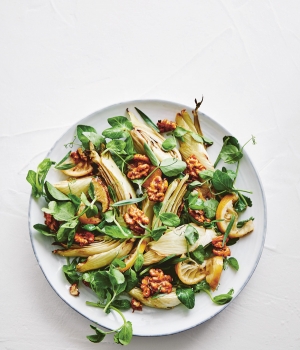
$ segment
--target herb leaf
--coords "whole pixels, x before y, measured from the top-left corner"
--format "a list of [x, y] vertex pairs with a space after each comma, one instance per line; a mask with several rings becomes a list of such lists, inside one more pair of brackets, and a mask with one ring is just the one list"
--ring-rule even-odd
[[192, 288], [184, 288], [178, 287], [176, 290], [176, 294], [178, 298], [181, 302], [184, 305], [189, 309], [193, 309], [195, 305], [195, 296], [194, 292]]
[[146, 124], [147, 124], [157, 132], [159, 133], [160, 131], [158, 128], [154, 123], [146, 114], [136, 107], [135, 108], [142, 118]]
[[160, 164], [160, 168], [161, 170], [164, 174], [165, 175], [169, 177], [173, 177], [178, 175], [185, 170], [187, 165], [186, 164], [184, 161], [179, 160], [175, 158], [165, 158]]

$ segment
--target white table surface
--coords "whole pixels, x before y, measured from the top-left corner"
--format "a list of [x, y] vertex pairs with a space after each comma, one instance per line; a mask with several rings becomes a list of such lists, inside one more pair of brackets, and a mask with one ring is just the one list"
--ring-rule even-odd
[[1, 0], [0, 5], [0, 126], [1, 163], [0, 182], [1, 255], [0, 322], [0, 349], [14, 350], [87, 349], [120, 349], [109, 336], [100, 344], [92, 344], [84, 337], [90, 333], [89, 321], [74, 311], [57, 296], [46, 280], [33, 254], [28, 229], [27, 216], [30, 188], [25, 179], [28, 170], [35, 168], [55, 142], [70, 126], [89, 114], [106, 106], [122, 101], [140, 99], [164, 99], [192, 106], [195, 97], [205, 96], [202, 111], [216, 120], [241, 140], [247, 140], [250, 134], [256, 135], [257, 146], [249, 146], [247, 150], [260, 176], [265, 192], [268, 211], [268, 227], [264, 249], [258, 266], [242, 293], [220, 314], [200, 326], [179, 334], [161, 337], [134, 337], [128, 348], [133, 349], [257, 349], [300, 349], [300, 276], [299, 272], [300, 154], [299, 92], [300, 88], [300, 1], [260, 0], [165, 1]]

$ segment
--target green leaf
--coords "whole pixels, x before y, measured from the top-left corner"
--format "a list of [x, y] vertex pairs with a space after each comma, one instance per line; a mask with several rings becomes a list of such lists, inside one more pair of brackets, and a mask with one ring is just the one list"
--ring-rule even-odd
[[231, 164], [233, 164], [239, 161], [243, 156], [243, 154], [236, 146], [232, 145], [225, 145], [227, 146], [223, 146], [221, 151], [220, 154], [221, 159], [226, 163]]
[[187, 166], [185, 162], [177, 159], [175, 158], [166, 158], [168, 159], [164, 159], [160, 164], [160, 168], [161, 170], [166, 176], [171, 177], [177, 176], [186, 169], [186, 165]]
[[169, 227], [178, 227], [176, 226], [180, 225], [180, 219], [176, 214], [170, 213], [163, 213], [159, 215], [159, 218], [163, 224]]
[[177, 143], [176, 144], [176, 139], [173, 137], [169, 137], [164, 140], [162, 144], [162, 148], [163, 150], [168, 152], [169, 151], [170, 151], [176, 147]]
[[229, 223], [224, 234], [222, 245], [223, 247], [231, 230], [235, 220], [235, 215], [231, 215], [231, 218]]
[[232, 299], [233, 289], [232, 289], [226, 294], [221, 294], [212, 298], [212, 300], [215, 304], [219, 305], [223, 305], [229, 303]]
[[128, 131], [124, 131], [122, 128], [114, 127], [113, 128], [109, 128], [103, 131], [102, 134], [104, 136], [107, 138], [113, 139], [117, 139], [124, 138], [128, 137], [129, 133]]
[[174, 136], [178, 138], [180, 138], [184, 136], [185, 134], [189, 132], [189, 131], [181, 127], [177, 126], [173, 133]]
[[94, 335], [89, 335], [88, 334], [87, 339], [94, 343], [98, 343], [102, 341], [105, 338], [106, 334], [107, 333], [98, 328], [94, 326], [90, 325], [90, 326], [94, 331], [95, 329], [96, 334]]
[[156, 202], [153, 207], [153, 211], [156, 217], [158, 217], [160, 212], [163, 205], [163, 203], [161, 202]]
[[55, 166], [55, 169], [62, 170], [70, 169], [71, 168], [75, 167], [76, 164], [74, 163], [67, 163], [63, 164], [69, 157], [71, 153], [71, 151], [69, 151], [63, 158], [62, 160], [58, 162]]
[[234, 270], [238, 271], [239, 269], [239, 264], [237, 260], [233, 257], [231, 257], [227, 259], [228, 265], [232, 267]]
[[213, 170], [204, 170], [199, 173], [200, 178], [204, 180], [208, 180], [212, 179], [214, 172]]
[[213, 219], [215, 217], [217, 208], [219, 204], [219, 202], [217, 200], [213, 199], [209, 199], [209, 200], [204, 201], [203, 205], [204, 207], [205, 216], [210, 219]]
[[44, 182], [47, 175], [51, 167], [51, 166], [56, 163], [52, 161], [48, 158], [46, 158], [39, 164], [37, 168], [37, 172], [32, 171], [34, 170], [29, 170], [26, 179], [29, 182], [32, 187], [32, 195], [37, 198], [38, 198], [43, 195]]
[[68, 221], [72, 219], [74, 217], [76, 208], [75, 208], [73, 203], [71, 202], [59, 202], [55, 204], [57, 204], [55, 213], [53, 213], [54, 218], [59, 221]]
[[125, 150], [126, 154], [130, 155], [134, 155], [136, 152], [134, 146], [133, 141], [131, 136], [128, 136], [125, 140], [126, 145]]
[[195, 285], [193, 288], [195, 293], [197, 293], [203, 291], [208, 292], [210, 291], [210, 287], [206, 280], [205, 279]]
[[37, 186], [36, 185], [36, 181], [37, 175], [35, 171], [31, 170], [29, 170], [27, 174], [26, 180], [27, 180], [32, 187], [32, 195], [37, 198], [41, 196], [43, 194], [41, 193], [40, 193]]
[[194, 251], [190, 253], [191, 257], [199, 264], [201, 265], [204, 262], [205, 258], [205, 251], [203, 246], [201, 245], [199, 245]]
[[132, 338], [132, 324], [130, 321], [126, 321], [118, 333], [116, 333], [114, 337], [114, 341], [118, 344], [127, 345], [129, 344]]
[[128, 292], [132, 289], [138, 284], [139, 280], [138, 280], [136, 272], [132, 269], [128, 269], [124, 274], [125, 277], [127, 282], [126, 291], [127, 292]]
[[71, 201], [76, 207], [77, 209], [80, 206], [81, 202], [80, 198], [75, 195], [71, 193], [69, 193], [68, 196], [69, 197]]
[[151, 233], [151, 236], [154, 241], [158, 241], [165, 232], [167, 228], [166, 226], [160, 226], [160, 227], [153, 229]]
[[92, 232], [96, 230], [97, 230], [97, 226], [96, 226], [92, 224], [87, 224], [81, 227], [83, 228], [83, 229], [87, 231]]
[[133, 125], [132, 124], [126, 117], [122, 116], [115, 116], [117, 117], [108, 118], [107, 120], [109, 124], [113, 127], [122, 128], [125, 130], [131, 130], [133, 129]]
[[82, 144], [83, 148], [85, 149], [89, 149], [89, 139], [84, 133], [88, 132], [92, 132], [97, 134], [96, 130], [93, 127], [85, 125], [77, 125], [77, 131], [76, 129], [78, 139], [79, 139]]
[[133, 204], [141, 202], [147, 197], [145, 196], [142, 197], [129, 199], [128, 199], [117, 202], [112, 204], [113, 207], [117, 207], [126, 205], [131, 204]]
[[231, 145], [235, 146], [239, 151], [240, 147], [238, 140], [235, 137], [231, 136], [225, 136], [224, 135], [223, 140], [224, 145]]
[[202, 137], [202, 136], [199, 135], [199, 134], [192, 132], [191, 135], [194, 140], [199, 143], [204, 143], [204, 141]]
[[104, 218], [106, 222], [111, 223], [114, 221], [115, 217], [114, 211], [112, 210], [110, 210], [104, 213]]
[[108, 142], [106, 146], [109, 150], [115, 153], [122, 154], [122, 150], [123, 152], [126, 146], [126, 142], [125, 142], [121, 140], [113, 140], [109, 142]]
[[195, 296], [194, 292], [192, 288], [182, 288], [178, 287], [176, 290], [176, 294], [178, 298], [181, 302], [184, 305], [189, 309], [193, 309], [195, 305]]
[[224, 192], [222, 191], [228, 192], [232, 191], [233, 187], [233, 181], [229, 175], [217, 169], [214, 173], [212, 179], [212, 183], [215, 189], [220, 192]]
[[122, 230], [117, 226], [105, 226], [104, 228], [104, 232], [109, 236], [116, 239], [125, 239], [132, 238], [133, 236], [130, 230], [125, 227], [121, 227], [122, 229]]
[[58, 190], [50, 183], [47, 180], [45, 184], [45, 189], [47, 196], [50, 200], [65, 201], [70, 201], [70, 199], [69, 197]]
[[125, 282], [125, 278], [123, 274], [117, 269], [113, 268], [111, 268], [109, 272], [111, 272], [110, 273], [109, 277], [112, 284], [114, 285], [119, 284], [123, 284]]
[[155, 166], [159, 166], [159, 161], [154, 153], [148, 145], [147, 143], [144, 143], [144, 150], [146, 154], [150, 160], [153, 165]]
[[78, 225], [78, 220], [72, 220], [74, 221], [67, 222], [60, 226], [60, 227], [57, 233], [57, 238], [58, 242], [63, 242], [67, 241], [70, 236], [70, 238], [74, 237], [77, 225]]
[[64, 273], [66, 278], [70, 284], [79, 283], [80, 275], [81, 274], [78, 274], [76, 269], [77, 261], [78, 260], [74, 259], [71, 264], [65, 265], [64, 264], [62, 269]]
[[196, 191], [194, 191], [190, 193], [188, 197], [188, 205], [190, 209], [195, 210], [202, 210], [204, 207], [204, 201], [200, 198], [198, 196], [198, 192]]
[[157, 132], [159, 133], [160, 131], [156, 124], [154, 124], [154, 123], [146, 114], [136, 107], [135, 108], [146, 124], [147, 124]]
[[123, 310], [129, 310], [131, 309], [131, 305], [129, 300], [125, 299], [117, 299], [119, 300], [115, 300], [110, 304], [116, 308]]
[[50, 229], [48, 227], [48, 226], [41, 224], [36, 224], [32, 227], [40, 233], [46, 236], [54, 237], [57, 235], [50, 231]]
[[135, 271], [139, 271], [142, 267], [144, 262], [144, 255], [142, 253], [138, 253], [137, 257], [134, 263], [134, 267]]
[[248, 219], [244, 220], [238, 222], [237, 224], [237, 228], [241, 228], [245, 225], [244, 224], [251, 220], [255, 220], [254, 219], [252, 216]]
[[94, 145], [96, 149], [99, 149], [101, 144], [104, 143], [105, 143], [105, 138], [97, 133], [96, 132], [92, 132], [85, 131], [81, 133], [84, 135], [82, 136], [84, 136]]
[[185, 230], [185, 237], [189, 244], [192, 245], [196, 243], [196, 242], [199, 238], [199, 234], [195, 227], [194, 227], [191, 225], [187, 225], [186, 229]]

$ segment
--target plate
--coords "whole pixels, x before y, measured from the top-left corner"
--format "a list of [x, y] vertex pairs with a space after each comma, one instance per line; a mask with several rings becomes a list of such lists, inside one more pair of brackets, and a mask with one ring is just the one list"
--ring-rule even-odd
[[[196, 294], [196, 305], [191, 311], [182, 305], [180, 305], [171, 310], [161, 310], [144, 307], [142, 312], [125, 311], [125, 317], [133, 323], [133, 335], [144, 336], [157, 336], [173, 334], [192, 328], [203, 323], [216, 315], [229, 306], [246, 285], [253, 273], [260, 259], [264, 243], [266, 231], [266, 207], [264, 194], [259, 177], [246, 151], [241, 162], [236, 187], [253, 191], [251, 198], [253, 202], [253, 207], [247, 209], [244, 219], [254, 216], [255, 231], [239, 240], [238, 244], [231, 246], [232, 256], [238, 260], [241, 269], [236, 272], [229, 268], [222, 274], [218, 289], [213, 295], [227, 293], [232, 287], [234, 291], [234, 297], [231, 303], [221, 306], [214, 305], [205, 293]], [[95, 308], [86, 306], [85, 301], [97, 301], [96, 295], [88, 288], [81, 288], [79, 297], [74, 297], [69, 294], [69, 285], [62, 272], [62, 265], [66, 263], [64, 258], [52, 254], [53, 247], [50, 239], [40, 234], [33, 229], [33, 225], [45, 222], [40, 208], [46, 205], [42, 199], [36, 200], [31, 197], [29, 209], [29, 226], [32, 245], [37, 260], [47, 280], [55, 291], [68, 305], [91, 321], [107, 329], [114, 329], [122, 323], [118, 315], [112, 312], [108, 316]], [[192, 109], [179, 103], [157, 100], [137, 100], [113, 105], [100, 110], [79, 121], [64, 134], [55, 144], [47, 155], [51, 160], [58, 161], [66, 154], [65, 144], [73, 140], [77, 124], [91, 125], [100, 133], [109, 126], [107, 119], [114, 116], [124, 116], [127, 108], [139, 117], [134, 107], [138, 107], [154, 121], [165, 118], [174, 120], [176, 114], [185, 108], [191, 115]], [[227, 130], [205, 114], [199, 113], [202, 130], [207, 137], [214, 141], [213, 146], [209, 147], [208, 152], [212, 161], [215, 160], [222, 146], [224, 135], [231, 135]], [[62, 179], [62, 175], [55, 171], [50, 171], [47, 178], [48, 182], [55, 182]], [[237, 139], [240, 135], [234, 135]]]

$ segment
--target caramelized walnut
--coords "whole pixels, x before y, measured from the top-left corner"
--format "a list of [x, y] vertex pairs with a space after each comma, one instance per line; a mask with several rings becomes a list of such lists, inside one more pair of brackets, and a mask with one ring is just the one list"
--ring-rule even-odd
[[140, 224], [147, 225], [149, 224], [149, 218], [140, 210], [136, 207], [132, 205], [131, 205], [128, 210], [123, 216], [124, 220], [126, 223], [129, 229], [137, 233], [138, 234], [142, 234], [146, 231], [145, 230], [144, 228], [140, 226]]
[[60, 224], [51, 214], [45, 213], [44, 212], [45, 224], [52, 232], [57, 232], [59, 228]]
[[191, 155], [186, 161], [187, 165], [187, 167], [184, 173], [189, 175], [189, 179], [194, 180], [199, 180], [199, 172], [204, 170], [206, 169], [199, 161], [196, 157], [195, 155]]
[[74, 241], [77, 243], [81, 246], [89, 245], [89, 244], [94, 242], [94, 234], [91, 234], [93, 233], [86, 231], [82, 231], [84, 232], [76, 233], [75, 232]]
[[69, 289], [71, 295], [74, 296], [79, 296], [80, 292], [79, 294], [79, 291], [77, 283], [75, 283], [71, 285]]
[[82, 148], [78, 148], [77, 151], [71, 153], [70, 156], [74, 161], [77, 165], [80, 161], [87, 162], [88, 160], [88, 158], [84, 151], [83, 152]]
[[201, 223], [206, 222], [210, 222], [211, 220], [205, 217], [205, 214], [203, 210], [196, 210], [188, 209], [189, 214], [197, 221]]
[[142, 304], [141, 302], [136, 300], [137, 299], [132, 298], [130, 305], [131, 303], [131, 307], [134, 313], [135, 310], [142, 311]]
[[231, 255], [231, 253], [230, 249], [226, 244], [228, 241], [228, 237], [226, 240], [223, 247], [223, 241], [224, 235], [220, 235], [222, 236], [218, 236], [212, 239], [212, 243], [213, 247], [214, 247], [212, 251], [215, 255], [220, 256], [226, 257]]
[[165, 193], [167, 190], [168, 186], [168, 182], [166, 179], [162, 179], [161, 176], [156, 176], [151, 182], [148, 188], [147, 189], [148, 196], [150, 201], [161, 202], [164, 200]]
[[175, 130], [177, 125], [176, 124], [176, 123], [167, 119], [162, 119], [164, 120], [159, 120], [157, 123], [157, 125], [161, 133], [168, 132]]
[[172, 291], [172, 277], [169, 275], [165, 275], [163, 271], [160, 269], [156, 269], [152, 268], [149, 272], [150, 276], [146, 276], [142, 279], [140, 288], [141, 288], [144, 297], [148, 298], [156, 293], [171, 293]]
[[151, 163], [148, 157], [144, 155], [138, 154], [136, 154], [131, 161], [128, 166], [128, 170], [127, 177], [131, 179], [131, 180], [138, 179], [145, 177], [149, 174], [150, 170]]

